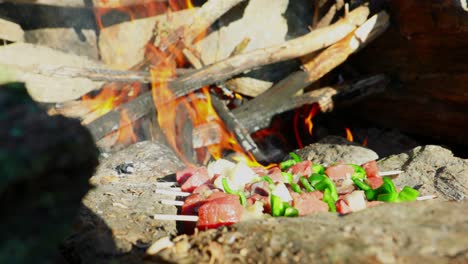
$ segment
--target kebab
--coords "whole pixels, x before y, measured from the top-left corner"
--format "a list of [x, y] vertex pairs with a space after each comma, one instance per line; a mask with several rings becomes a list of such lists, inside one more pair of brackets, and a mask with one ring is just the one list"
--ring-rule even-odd
[[290, 153], [291, 158], [279, 164], [267, 167], [250, 167], [244, 162], [235, 163], [224, 159], [220, 159], [211, 163], [206, 167], [189, 167], [176, 173], [176, 180], [180, 187], [157, 190], [157, 193], [186, 197], [184, 201], [176, 201], [164, 200], [160, 203], [181, 206], [180, 215], [175, 216], [161, 215], [154, 215], [155, 219], [164, 220], [177, 220], [195, 223], [187, 224], [188, 229], [196, 227], [201, 230], [226, 226], [248, 219], [260, 219], [268, 217], [292, 217], [303, 216], [319, 212], [332, 212], [342, 214], [354, 212], [386, 202], [401, 202], [430, 199], [434, 197], [419, 197], [419, 192], [407, 185], [399, 191], [388, 176], [400, 174], [402, 171], [379, 172], [376, 161], [371, 161], [360, 165], [352, 164], [338, 163], [327, 166], [315, 164], [308, 160], [303, 161], [296, 153]]

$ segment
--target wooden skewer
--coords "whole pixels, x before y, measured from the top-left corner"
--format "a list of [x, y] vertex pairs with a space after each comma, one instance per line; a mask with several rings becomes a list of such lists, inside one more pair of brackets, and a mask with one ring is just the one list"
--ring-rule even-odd
[[158, 194], [169, 195], [177, 196], [181, 196], [185, 197], [190, 195], [192, 193], [187, 192], [175, 191], [164, 189], [156, 189], [156, 193]]
[[427, 196], [422, 196], [417, 198], [417, 201], [431, 200], [437, 198], [437, 195], [425, 195]]
[[153, 218], [157, 220], [179, 221], [195, 222], [197, 222], [199, 217], [198, 216], [190, 215], [171, 215], [159, 214], [155, 214], [154, 216], [153, 214]]
[[159, 202], [162, 204], [167, 205], [181, 206], [185, 203], [183, 201], [167, 200], [160, 200]]
[[388, 176], [394, 175], [398, 175], [404, 172], [405, 171], [399, 170], [391, 170], [393, 171], [389, 171], [379, 172], [378, 175], [379, 177]]

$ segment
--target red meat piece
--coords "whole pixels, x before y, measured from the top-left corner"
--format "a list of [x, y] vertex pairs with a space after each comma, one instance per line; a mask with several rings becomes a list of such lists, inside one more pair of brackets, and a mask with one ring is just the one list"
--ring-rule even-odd
[[192, 171], [192, 175], [190, 177], [186, 178], [182, 185], [181, 186], [181, 190], [185, 192], [191, 192], [195, 190], [196, 188], [209, 182], [210, 180], [207, 169], [205, 168], [197, 168], [196, 170]]
[[368, 177], [366, 180], [366, 181], [372, 188], [373, 189], [379, 188], [383, 183], [383, 179], [380, 177]]
[[188, 196], [184, 201], [184, 204], [182, 205], [181, 212], [182, 215], [197, 215], [198, 211], [198, 208], [204, 203], [205, 199], [206, 198], [202, 195], [197, 193], [198, 194], [193, 194]]
[[364, 164], [360, 165], [365, 169], [367, 176], [368, 177], [378, 177], [378, 169], [377, 164], [375, 160], [364, 163]]
[[221, 191], [215, 187], [212, 183], [207, 183], [202, 185], [201, 185], [195, 188], [192, 193], [198, 193], [202, 194], [207, 192], [208, 191], [214, 191], [212, 192]]
[[347, 214], [352, 212], [351, 208], [348, 205], [344, 200], [340, 199], [336, 202], [336, 208], [338, 213], [343, 214]]
[[311, 175], [313, 171], [312, 168], [312, 163], [310, 160], [307, 160], [297, 163], [288, 169], [289, 172], [296, 176], [300, 176], [298, 178], [301, 176], [307, 176], [307, 177]]
[[326, 175], [331, 178], [334, 182], [339, 182], [345, 179], [350, 178], [353, 173], [354, 173], [354, 169], [353, 167], [346, 164], [338, 164], [328, 167], [325, 171]]
[[188, 167], [183, 170], [179, 171], [176, 172], [176, 180], [179, 185], [181, 185], [187, 181], [187, 179], [188, 179], [195, 175], [199, 174], [206, 175], [208, 176], [208, 172], [206, 167]]
[[313, 192], [310, 193], [304, 192], [300, 194], [294, 193], [291, 194], [293, 198], [293, 206], [299, 211], [299, 215], [302, 216], [311, 214], [315, 212], [327, 212], [328, 210], [328, 205], [324, 202], [318, 199], [316, 194]]
[[280, 182], [284, 182], [284, 179], [281, 173], [281, 169], [278, 167], [273, 167], [268, 170], [268, 176], [276, 183]]
[[261, 176], [268, 175], [268, 170], [266, 168], [259, 166], [255, 167], [251, 167], [251, 168], [257, 175]]
[[202, 230], [224, 226], [231, 225], [240, 221], [242, 214], [244, 209], [240, 203], [238, 195], [226, 194], [225, 196], [212, 199], [208, 199], [204, 204], [199, 207], [198, 213], [199, 217], [197, 227]]
[[247, 184], [245, 187], [245, 191], [249, 192], [251, 196], [252, 195], [257, 194], [264, 196], [268, 196], [270, 191], [270, 188], [268, 182], [264, 181], [254, 182], [256, 183]]

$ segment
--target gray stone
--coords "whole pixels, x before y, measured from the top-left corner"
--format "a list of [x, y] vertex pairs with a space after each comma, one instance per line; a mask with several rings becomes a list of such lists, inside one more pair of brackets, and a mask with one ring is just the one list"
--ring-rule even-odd
[[378, 155], [372, 150], [348, 141], [342, 137], [330, 136], [321, 140], [320, 142], [312, 144], [296, 151], [296, 152], [301, 158], [310, 160], [314, 163], [325, 164], [331, 164], [336, 162], [340, 162], [358, 164], [362, 164], [369, 161], [378, 159]]
[[[425, 201], [399, 204], [384, 204], [342, 217], [329, 213], [321, 213], [299, 218], [272, 218], [261, 220], [241, 222], [233, 227], [202, 232], [185, 240], [179, 238], [174, 246], [160, 253], [159, 257], [165, 260], [180, 263], [193, 263], [208, 262], [213, 256], [222, 257], [225, 263], [230, 263], [236, 260], [242, 263], [256, 263], [260, 262], [273, 263], [419, 263], [423, 261], [429, 263], [466, 263], [468, 256], [468, 220], [462, 212], [468, 210], [468, 202]], [[178, 243], [186, 243], [189, 245], [182, 247]], [[216, 245], [218, 253], [212, 251]], [[186, 252], [181, 252], [180, 248], [184, 248]]]
[[468, 160], [455, 157], [451, 151], [442, 147], [433, 145], [422, 146], [417, 147], [405, 153], [388, 157], [383, 159], [378, 162], [379, 170], [383, 171], [388, 170], [402, 170], [405, 172], [393, 181], [397, 186], [402, 187], [406, 185], [419, 188], [421, 195], [428, 195], [437, 194], [440, 199], [449, 200], [463, 200], [468, 194]]
[[[146, 141], [137, 143], [102, 160], [97, 171], [90, 181], [94, 186], [83, 200], [84, 207], [78, 218], [78, 227], [75, 231], [75, 235], [71, 236], [64, 244], [68, 258], [81, 263], [95, 263], [101, 261], [108, 264], [109, 259], [116, 257], [123, 252], [130, 252], [134, 248], [143, 248], [148, 247], [150, 243], [164, 236], [177, 234], [176, 223], [173, 221], [156, 221], [151, 216], [155, 214], [177, 214], [176, 206], [164, 205], [158, 202], [162, 199], [176, 200], [174, 196], [159, 195], [155, 193], [157, 181], [175, 180], [175, 177], [165, 177], [183, 168], [183, 164], [169, 148], [159, 144]], [[132, 162], [134, 170], [132, 174], [119, 174], [115, 168], [119, 165]]]

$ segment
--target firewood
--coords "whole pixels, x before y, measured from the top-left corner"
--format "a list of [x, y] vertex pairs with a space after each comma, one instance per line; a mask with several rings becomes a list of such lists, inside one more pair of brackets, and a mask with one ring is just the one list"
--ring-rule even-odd
[[[340, 97], [339, 93], [343, 93], [343, 97], [349, 100], [355, 97], [364, 97], [377, 91], [381, 91], [383, 86], [385, 86], [387, 82], [385, 77], [381, 75], [377, 75], [337, 88], [328, 88], [307, 93], [298, 97], [292, 97], [278, 105], [271, 104], [267, 105], [262, 104], [262, 107], [258, 108], [255, 112], [243, 107], [238, 108], [232, 111], [241, 124], [251, 133], [268, 126], [272, 117], [278, 114], [301, 106], [305, 104], [319, 103], [323, 111], [327, 111], [332, 109], [331, 96], [335, 95]], [[109, 133], [119, 128], [120, 115], [122, 110], [126, 109], [130, 119], [132, 122], [142, 117], [151, 111], [155, 110], [152, 98], [150, 92], [146, 92], [133, 100], [118, 107], [88, 124], [87, 126], [93, 136], [96, 140], [100, 139]], [[334, 89], [341, 91], [337, 93]], [[361, 93], [358, 91], [367, 91]]]
[[216, 97], [212, 95], [211, 100], [212, 104], [215, 109], [220, 117], [229, 129], [234, 132], [237, 140], [244, 150], [250, 153], [259, 161], [266, 161], [266, 156], [262, 152], [255, 142], [251, 137], [249, 132], [244, 126], [238, 118], [229, 110], [225, 104]]
[[347, 102], [362, 98], [374, 93], [383, 91], [388, 82], [386, 77], [383, 75], [376, 75], [351, 83], [335, 87], [327, 87], [312, 91], [299, 96], [289, 97], [289, 99], [283, 98], [280, 104], [263, 103], [254, 109], [247, 107], [240, 107], [232, 111], [247, 130], [251, 133], [267, 127], [269, 126], [272, 118], [276, 115], [302, 106], [308, 104], [318, 103], [322, 112], [331, 111], [334, 107], [334, 102], [333, 98], [341, 98], [341, 101]]
[[[0, 63], [9, 66], [18, 72], [17, 79], [26, 82], [28, 91], [35, 100], [41, 102], [62, 102], [76, 99], [88, 92], [97, 89], [101, 87], [102, 83], [89, 80], [85, 78], [53, 77], [37, 74], [30, 71], [33, 65], [43, 65], [40, 67], [58, 67], [62, 66], [85, 67], [99, 67], [100, 63], [91, 60], [84, 57], [69, 54], [41, 46], [24, 43], [16, 43], [5, 46], [0, 46]], [[43, 64], [47, 61], [47, 65]]]
[[13, 42], [23, 42], [24, 40], [24, 32], [21, 27], [17, 24], [0, 18], [0, 40], [8, 41]]
[[193, 42], [195, 38], [208, 29], [210, 25], [214, 23], [220, 17], [232, 8], [241, 2], [246, 0], [227, 0], [221, 1], [209, 0], [201, 6], [191, 18], [189, 23], [186, 24], [190, 26], [186, 30], [182, 30], [183, 34], [182, 36], [180, 30], [175, 30], [167, 37], [168, 41], [163, 43], [155, 43], [155, 47], [156, 46], [164, 52], [169, 46], [174, 44], [180, 40], [186, 44], [186, 46], [191, 47]]
[[221, 81], [223, 81], [235, 75], [257, 67], [299, 57], [328, 46], [343, 38], [351, 32], [358, 26], [365, 22], [369, 12], [368, 7], [359, 7], [354, 10], [345, 18], [328, 27], [316, 30], [298, 38], [267, 48], [259, 49], [249, 52], [237, 55], [213, 64], [170, 82], [169, 87], [173, 88], [175, 98], [185, 95], [201, 87]]
[[[299, 71], [292, 74], [275, 85], [263, 94], [260, 95], [243, 105], [238, 111], [244, 111], [241, 109], [249, 109], [255, 113], [255, 109], [266, 102], [270, 104], [279, 105], [284, 98], [290, 97], [298, 91], [308, 86], [315, 81], [319, 79], [324, 75], [346, 60], [350, 55], [366, 45], [375, 38], [385, 31], [389, 24], [389, 20], [388, 16], [384, 11], [371, 18], [356, 30], [340, 41], [321, 52], [320, 54], [310, 59], [307, 63], [303, 64], [304, 71]], [[351, 16], [352, 12], [348, 15]]]

